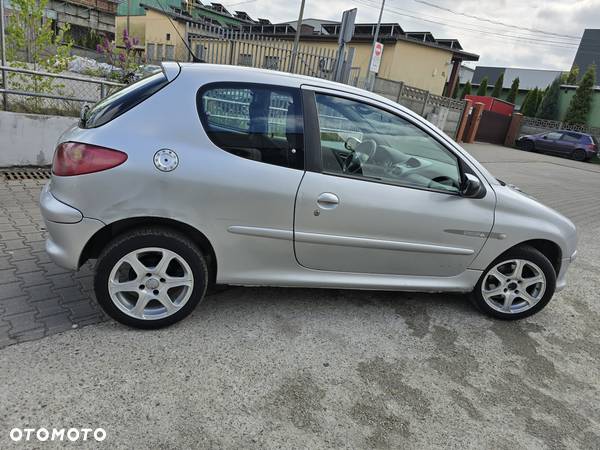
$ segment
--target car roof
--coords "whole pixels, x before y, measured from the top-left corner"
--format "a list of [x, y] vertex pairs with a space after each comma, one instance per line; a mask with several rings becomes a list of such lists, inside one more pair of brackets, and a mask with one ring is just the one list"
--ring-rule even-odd
[[[237, 81], [250, 83], [254, 82], [259, 83], [298, 87], [305, 85], [315, 86], [323, 88], [337, 90], [377, 99], [389, 104], [391, 100], [369, 91], [346, 84], [309, 76], [289, 73], [274, 70], [240, 66], [212, 64], [204, 63], [179, 63], [183, 72], [191, 72], [196, 71], [200, 73], [213, 72], [218, 72], [231, 79]], [[391, 102], [395, 105], [398, 106], [396, 102]]]

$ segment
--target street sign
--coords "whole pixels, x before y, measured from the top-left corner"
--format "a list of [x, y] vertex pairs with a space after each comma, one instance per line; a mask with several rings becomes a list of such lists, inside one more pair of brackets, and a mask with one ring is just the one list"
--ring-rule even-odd
[[381, 60], [383, 51], [383, 44], [379, 42], [376, 42], [374, 47], [373, 56], [370, 64], [370, 68], [369, 70], [374, 73], [377, 73], [379, 70]]

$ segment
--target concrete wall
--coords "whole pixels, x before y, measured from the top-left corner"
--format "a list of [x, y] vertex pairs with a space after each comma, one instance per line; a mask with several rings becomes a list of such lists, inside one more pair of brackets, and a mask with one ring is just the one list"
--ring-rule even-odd
[[77, 123], [78, 119], [72, 117], [52, 116], [16, 113], [0, 111], [0, 167], [6, 167], [22, 165], [46, 165], [51, 164], [56, 143], [59, 136], [70, 126]]

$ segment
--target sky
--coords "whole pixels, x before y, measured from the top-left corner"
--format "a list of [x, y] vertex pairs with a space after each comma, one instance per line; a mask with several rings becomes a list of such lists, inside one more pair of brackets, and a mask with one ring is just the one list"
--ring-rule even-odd
[[[584, 28], [600, 28], [600, 0], [535, 0], [531, 1], [515, 0], [386, 0], [383, 21], [399, 23], [405, 31], [429, 31], [437, 38], [457, 38], [465, 51], [480, 55], [480, 62], [468, 64], [473, 67], [479, 65], [561, 70], [570, 70]], [[381, 0], [306, 0], [304, 18], [340, 20], [343, 10], [358, 7], [357, 22], [377, 22]], [[244, 10], [254, 19], [267, 18], [274, 23], [297, 20], [301, 0], [220, 0], [230, 11]]]

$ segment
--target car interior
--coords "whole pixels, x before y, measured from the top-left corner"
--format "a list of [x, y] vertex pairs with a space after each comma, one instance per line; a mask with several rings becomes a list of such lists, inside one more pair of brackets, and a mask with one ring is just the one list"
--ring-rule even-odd
[[317, 95], [317, 101], [321, 131], [321, 143], [324, 171], [335, 174], [340, 173], [389, 183], [456, 192], [460, 189], [460, 174], [456, 157], [431, 137], [410, 123], [390, 113], [368, 105], [332, 96]]

